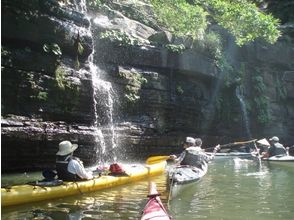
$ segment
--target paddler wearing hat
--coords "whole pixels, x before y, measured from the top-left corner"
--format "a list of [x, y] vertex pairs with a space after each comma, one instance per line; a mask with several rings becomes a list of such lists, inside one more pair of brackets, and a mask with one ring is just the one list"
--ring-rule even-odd
[[57, 174], [59, 179], [66, 181], [75, 181], [91, 179], [93, 178], [93, 176], [91, 172], [87, 172], [84, 167], [82, 161], [78, 158], [73, 156], [73, 152], [78, 148], [78, 144], [73, 144], [69, 141], [66, 140], [59, 143], [59, 151], [55, 154], [57, 155], [56, 164], [56, 168]]

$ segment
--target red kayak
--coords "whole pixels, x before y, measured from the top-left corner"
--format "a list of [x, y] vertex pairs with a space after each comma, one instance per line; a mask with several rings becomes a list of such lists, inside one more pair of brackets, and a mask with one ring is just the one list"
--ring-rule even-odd
[[152, 182], [151, 183], [149, 187], [149, 196], [148, 194], [149, 199], [143, 211], [143, 213], [141, 219], [142, 220], [170, 220], [171, 218], [168, 214], [160, 199], [159, 194], [156, 188], [156, 184]]

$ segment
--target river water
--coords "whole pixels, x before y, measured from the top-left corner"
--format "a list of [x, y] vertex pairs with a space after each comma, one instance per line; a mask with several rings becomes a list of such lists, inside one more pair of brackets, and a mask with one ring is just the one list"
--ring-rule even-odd
[[[261, 220], [294, 219], [294, 189], [293, 185], [294, 177], [294, 168], [278, 167], [272, 167], [267, 164], [262, 164], [261, 168], [254, 161], [243, 161], [236, 163], [232, 160], [216, 160], [209, 164], [209, 170], [205, 177], [195, 185], [185, 189], [181, 195], [168, 202], [168, 193], [166, 190], [165, 175], [127, 185], [117, 187], [101, 191], [70, 197], [6, 208], [2, 208], [1, 213], [2, 219], [32, 219], [39, 220], [43, 219], [70, 220], [81, 219], [85, 220], [96, 219], [139, 219], [142, 210], [147, 200], [146, 196], [148, 192], [148, 182], [151, 180], [155, 182], [160, 193], [162, 201], [168, 208], [168, 210], [173, 219], [182, 220], [196, 219], [237, 220]], [[7, 181], [12, 178], [15, 180], [16, 176], [2, 176], [2, 183]], [[23, 178], [23, 174], [17, 177]]]

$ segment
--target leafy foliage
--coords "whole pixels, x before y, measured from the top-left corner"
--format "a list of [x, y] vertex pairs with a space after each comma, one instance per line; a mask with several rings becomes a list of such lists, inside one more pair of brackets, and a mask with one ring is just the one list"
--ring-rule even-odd
[[252, 110], [257, 116], [257, 121], [261, 124], [266, 124], [270, 122], [271, 120], [271, 113], [269, 107], [269, 98], [263, 94], [265, 94], [266, 87], [263, 80], [263, 77], [257, 72], [252, 78], [253, 91], [252, 92], [254, 95], [253, 102], [252, 104], [254, 108]]
[[144, 77], [139, 73], [135, 71], [130, 71], [123, 72], [123, 71], [119, 73], [119, 75], [122, 79], [126, 79], [128, 82], [128, 83], [125, 87], [125, 97], [129, 103], [134, 103], [140, 99], [140, 97], [139, 93], [141, 88], [143, 84], [147, 83], [147, 79]]
[[182, 44], [177, 45], [173, 44], [166, 44], [165, 46], [168, 50], [173, 52], [176, 53], [181, 53], [186, 49], [184, 45]]
[[150, 0], [154, 7], [154, 10], [160, 23], [168, 27], [171, 32], [178, 36], [184, 36], [189, 35], [195, 39], [202, 38], [208, 22], [207, 22], [206, 18], [208, 14], [203, 8], [197, 5], [192, 5], [188, 3], [184, 0]]
[[47, 53], [52, 53], [57, 56], [61, 56], [62, 54], [62, 52], [58, 44], [54, 43], [49, 43], [51, 44], [44, 44], [43, 46], [43, 50]]
[[180, 36], [189, 35], [195, 39], [202, 39], [205, 31], [209, 23], [217, 23], [221, 26], [229, 31], [236, 39], [236, 43], [241, 46], [256, 39], [261, 38], [270, 43], [274, 43], [280, 35], [280, 31], [278, 30], [279, 20], [259, 10], [255, 4], [248, 0], [235, 0], [232, 4], [232, 0], [156, 0], [151, 0], [159, 21], [175, 34]]
[[100, 34], [99, 38], [101, 39], [108, 40], [113, 43], [118, 45], [119, 46], [127, 46], [136, 45], [140, 45], [140, 43], [138, 39], [131, 39], [129, 35], [126, 33], [122, 31], [116, 30], [111, 30], [100, 33]]
[[53, 96], [56, 103], [62, 108], [64, 112], [69, 112], [73, 110], [74, 108], [78, 103], [80, 95], [80, 90], [78, 85], [74, 83], [66, 77], [66, 73], [65, 69], [61, 66], [58, 66], [55, 71], [55, 88], [54, 90], [55, 92]]

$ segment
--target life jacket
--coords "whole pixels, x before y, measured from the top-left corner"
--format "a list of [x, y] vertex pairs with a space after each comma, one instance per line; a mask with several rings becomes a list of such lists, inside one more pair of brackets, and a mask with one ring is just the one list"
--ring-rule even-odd
[[274, 143], [273, 146], [272, 150], [269, 151], [270, 153], [271, 154], [268, 156], [272, 157], [270, 156], [281, 155], [287, 155], [287, 152], [283, 145], [279, 143]]
[[56, 162], [56, 168], [58, 179], [60, 179], [64, 181], [78, 181], [82, 179], [78, 176], [78, 175], [70, 173], [68, 170], [68, 165], [71, 160], [76, 159], [74, 160], [79, 160], [79, 159], [74, 157], [70, 155], [65, 155], [67, 156], [58, 156]]
[[185, 151], [185, 156], [181, 162], [180, 161], [180, 165], [187, 165], [196, 167], [201, 168], [202, 168], [203, 161], [204, 162], [208, 162], [207, 159], [203, 153], [198, 150], [194, 151], [195, 150], [190, 150], [188, 147]]

